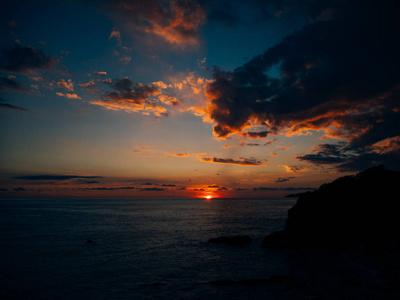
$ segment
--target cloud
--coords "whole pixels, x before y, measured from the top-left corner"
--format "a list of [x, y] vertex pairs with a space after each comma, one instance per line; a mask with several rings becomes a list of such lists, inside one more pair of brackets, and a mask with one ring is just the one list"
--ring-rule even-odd
[[119, 31], [113, 30], [110, 35], [108, 39], [116, 39], [118, 43], [118, 46], [121, 46], [121, 36]]
[[393, 152], [399, 152], [400, 150], [400, 136], [396, 136], [396, 137], [387, 138], [378, 142], [373, 144], [371, 147], [372, 151], [379, 154], [383, 154]]
[[307, 169], [305, 166], [293, 165], [295, 166], [291, 165], [293, 166], [284, 165], [283, 167], [285, 168], [286, 172], [291, 173], [296, 173], [304, 171]]
[[163, 191], [167, 190], [164, 188], [160, 188], [154, 187], [152, 188], [142, 188], [141, 191]]
[[123, 55], [119, 60], [120, 63], [125, 64], [129, 64], [132, 58], [131, 57], [127, 55]]
[[103, 71], [94, 71], [93, 73], [102, 77], [105, 76], [107, 76], [107, 72]]
[[16, 44], [13, 48], [9, 49], [5, 48], [1, 49], [0, 54], [0, 71], [8, 72], [11, 73], [28, 74], [32, 73], [36, 70], [47, 69], [55, 65], [60, 61], [50, 56], [46, 56], [41, 50], [31, 47], [21, 47], [20, 45]]
[[8, 77], [0, 76], [0, 92], [13, 91], [28, 93], [32, 92], [24, 88], [22, 84], [14, 80], [14, 78], [9, 76]]
[[263, 163], [255, 158], [253, 157], [249, 158], [245, 158], [241, 157], [237, 159], [227, 158], [208, 157], [207, 157], [200, 158], [201, 161], [215, 163], [226, 164], [230, 164], [244, 166], [258, 166], [263, 165]]
[[167, 155], [181, 157], [187, 157], [190, 155], [186, 153], [166, 153]]
[[279, 183], [286, 182], [290, 180], [296, 178], [294, 177], [280, 177], [274, 182]]
[[240, 146], [260, 146], [260, 144], [258, 143], [248, 143], [244, 141], [240, 143]]
[[49, 180], [56, 181], [61, 180], [80, 179], [88, 179], [103, 178], [100, 176], [90, 176], [72, 175], [28, 175], [24, 176], [19, 176], [13, 177], [14, 179], [29, 180]]
[[25, 108], [21, 107], [6, 103], [4, 101], [1, 97], [0, 99], [0, 109], [14, 110], [21, 111], [29, 111]]
[[200, 25], [204, 22], [206, 17], [204, 8], [196, 1], [187, 0], [185, 1], [178, 0], [166, 1], [160, 1], [154, 0], [150, 1], [130, 0], [122, 0], [117, 2], [113, 1], [107, 1], [107, 8], [118, 20], [124, 22], [128, 27], [140, 32], [142, 32], [156, 36], [171, 44], [180, 46], [191, 45], [197, 45], [200, 34]]
[[254, 132], [248, 131], [249, 132], [244, 132], [242, 133], [242, 137], [253, 139], [262, 138], [268, 137], [267, 136], [269, 132], [267, 131]]
[[139, 112], [143, 114], [148, 114], [151, 112], [158, 116], [168, 116], [167, 109], [163, 106], [161, 104], [164, 98], [158, 97], [161, 95], [163, 86], [158, 82], [147, 84], [137, 83], [132, 81], [128, 78], [122, 78], [124, 79], [105, 80], [102, 82], [111, 88], [111, 91], [105, 91], [100, 100], [91, 101], [90, 104], [99, 105], [110, 110], [123, 110], [129, 112]]
[[235, 191], [249, 191], [249, 189], [247, 188], [234, 188]]
[[384, 139], [368, 147], [355, 147], [348, 142], [344, 142], [336, 144], [321, 144], [316, 146], [306, 154], [301, 154], [296, 157], [298, 160], [308, 162], [318, 166], [328, 165], [334, 167], [341, 172], [345, 172], [366, 169], [372, 166], [381, 165], [386, 165], [392, 169], [400, 169], [400, 145], [398, 137]]
[[76, 94], [67, 93], [65, 94], [60, 92], [56, 92], [57, 97], [58, 96], [65, 97], [69, 99], [79, 99], [79, 100], [83, 98], [80, 97]]
[[93, 93], [98, 93], [102, 91], [98, 88], [98, 86], [93, 79], [86, 83], [77, 84], [80, 86], [86, 89], [90, 92]]
[[271, 140], [267, 140], [267, 142], [263, 145], [268, 146], [277, 141], [276, 137], [275, 139]]
[[276, 147], [282, 150], [286, 150], [290, 148], [290, 146], [278, 146]]
[[60, 79], [57, 83], [58, 86], [69, 91], [73, 91], [74, 87], [73, 88], [73, 83], [71, 79], [68, 79], [68, 81], [63, 80], [65, 79]]
[[235, 9], [231, 5], [227, 4], [218, 4], [220, 5], [215, 5], [210, 11], [208, 15], [208, 20], [211, 22], [217, 22], [231, 28], [235, 28], [236, 27], [242, 23], [242, 21], [239, 15]]
[[311, 154], [306, 154], [297, 156], [297, 160], [298, 159], [302, 161], [306, 161], [317, 165], [326, 164], [336, 164], [346, 162], [349, 157], [346, 153], [351, 150], [348, 148], [347, 144], [341, 143], [343, 144], [321, 144], [314, 147]]
[[[350, 3], [341, 0], [324, 2], [316, 6], [307, 1], [302, 4], [302, 9], [308, 9], [313, 17], [308, 24], [273, 47], [232, 71], [224, 71], [215, 66], [212, 71], [213, 81], [208, 84], [206, 93], [209, 101], [209, 117], [214, 123], [214, 135], [219, 138], [226, 138], [233, 134], [241, 134], [250, 128], [263, 126], [269, 133], [290, 135], [309, 134], [314, 130], [325, 130], [325, 138], [347, 139], [354, 151], [360, 147], [366, 150], [380, 141], [400, 135], [400, 105], [398, 101], [400, 94], [400, 45], [397, 41], [400, 36], [398, 29], [400, 25], [400, 7], [393, 2], [387, 1], [354, 1]], [[280, 77], [269, 75], [271, 68], [279, 68]], [[375, 152], [375, 156], [385, 154]]]
[[289, 187], [281, 188], [263, 187], [256, 187], [252, 189], [254, 190], [252, 191], [296, 191], [300, 190], [304, 191], [309, 190], [315, 190], [315, 188], [309, 187]]
[[85, 188], [79, 188], [79, 190], [86, 191], [95, 190], [104, 191], [108, 191], [125, 190], [132, 190], [139, 189], [139, 188], [128, 186], [124, 187], [103, 187]]

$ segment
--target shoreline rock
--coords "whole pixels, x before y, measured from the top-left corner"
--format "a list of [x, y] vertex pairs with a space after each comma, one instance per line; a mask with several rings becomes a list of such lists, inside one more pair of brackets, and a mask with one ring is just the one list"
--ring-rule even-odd
[[400, 172], [387, 170], [382, 166], [368, 169], [353, 176], [344, 176], [330, 183], [322, 185], [318, 190], [301, 194], [297, 202], [288, 212], [288, 217], [283, 231], [275, 232], [265, 237], [261, 245], [262, 248], [275, 247], [328, 247], [334, 249], [357, 249], [361, 248], [380, 249], [387, 247], [400, 247], [400, 219], [398, 215], [397, 207], [400, 201], [394, 196], [398, 194], [397, 187], [400, 183]]

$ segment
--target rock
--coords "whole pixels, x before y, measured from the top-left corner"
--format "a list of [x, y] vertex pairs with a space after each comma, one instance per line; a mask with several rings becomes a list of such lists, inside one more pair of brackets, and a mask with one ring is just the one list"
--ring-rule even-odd
[[213, 242], [219, 244], [236, 245], [242, 245], [247, 244], [252, 242], [250, 236], [244, 235], [240, 236], [234, 236], [228, 237], [230, 236], [224, 236], [216, 238], [212, 238], [207, 241], [209, 242]]
[[380, 248], [390, 246], [399, 245], [400, 239], [400, 220], [397, 209], [399, 198], [395, 196], [400, 182], [400, 172], [386, 170], [382, 165], [364, 171], [354, 176], [347, 176], [339, 178], [331, 183], [322, 185], [318, 190], [300, 195], [298, 201], [288, 212], [288, 218], [283, 232], [274, 233], [266, 237], [262, 243], [262, 247], [315, 247], [326, 246], [331, 248], [342, 249], [358, 248], [362, 245], [367, 248]]
[[269, 235], [265, 236], [261, 245], [262, 248], [279, 248], [288, 247], [290, 242], [290, 240], [287, 236], [287, 235], [286, 231], [282, 230], [280, 231], [274, 232]]

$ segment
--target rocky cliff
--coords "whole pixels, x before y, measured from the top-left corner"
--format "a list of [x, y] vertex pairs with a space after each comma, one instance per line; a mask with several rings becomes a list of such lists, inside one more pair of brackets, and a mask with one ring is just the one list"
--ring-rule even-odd
[[322, 185], [318, 190], [300, 195], [298, 201], [288, 212], [288, 218], [283, 231], [277, 232], [265, 237], [261, 247], [313, 247], [326, 246], [332, 248], [367, 248], [400, 247], [400, 218], [398, 209], [400, 202], [398, 189], [400, 185], [400, 172], [387, 170], [382, 166], [368, 169], [356, 175], [342, 177], [330, 183]]

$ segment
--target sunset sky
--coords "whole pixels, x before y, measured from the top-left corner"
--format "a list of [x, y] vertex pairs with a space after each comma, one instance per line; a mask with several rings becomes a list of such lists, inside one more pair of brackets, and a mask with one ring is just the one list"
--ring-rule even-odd
[[340, 176], [352, 174], [377, 164], [383, 164], [389, 169], [400, 170], [400, 2], [395, 0], [363, 1], [328, 0], [324, 1], [309, 0], [165, 1], [160, 0], [36, 1], [3, 1], [0, 10], [0, 198], [50, 197], [91, 197], [96, 198], [135, 197], [277, 197], [311, 190]]

